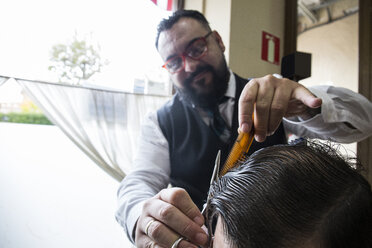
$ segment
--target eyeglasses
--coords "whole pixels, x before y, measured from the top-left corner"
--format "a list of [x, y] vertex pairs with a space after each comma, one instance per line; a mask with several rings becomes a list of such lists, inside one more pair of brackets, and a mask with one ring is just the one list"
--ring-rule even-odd
[[211, 30], [209, 33], [202, 37], [197, 38], [194, 40], [188, 45], [183, 53], [175, 56], [167, 60], [163, 66], [162, 67], [166, 69], [172, 74], [176, 73], [184, 69], [185, 65], [185, 57], [188, 57], [194, 60], [199, 60], [206, 54], [208, 49], [207, 46], [207, 40], [206, 40], [209, 35], [213, 33]]

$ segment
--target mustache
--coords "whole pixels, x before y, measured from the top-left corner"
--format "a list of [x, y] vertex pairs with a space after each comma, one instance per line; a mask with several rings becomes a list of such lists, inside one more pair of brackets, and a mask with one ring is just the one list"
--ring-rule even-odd
[[213, 67], [209, 65], [204, 65], [206, 66], [201, 66], [196, 69], [189, 77], [185, 79], [185, 85], [190, 85], [196, 76], [203, 72], [209, 71], [213, 71]]

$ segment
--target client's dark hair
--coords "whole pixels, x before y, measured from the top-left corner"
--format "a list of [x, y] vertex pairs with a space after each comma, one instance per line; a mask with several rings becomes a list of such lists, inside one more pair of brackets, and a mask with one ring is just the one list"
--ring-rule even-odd
[[209, 212], [209, 218], [222, 217], [223, 228], [225, 239], [233, 248], [284, 247], [301, 247], [301, 244], [312, 244], [316, 247], [337, 248], [363, 248], [372, 247], [372, 199], [371, 186], [355, 169], [355, 159], [349, 162], [329, 146], [307, 142], [307, 144], [287, 145], [281, 145], [262, 149], [253, 154], [238, 168], [226, 174], [210, 189], [213, 196]]
[[196, 20], [206, 28], [206, 30], [211, 31], [211, 29], [207, 20], [204, 15], [199, 12], [195, 10], [182, 10], [184, 9], [174, 12], [169, 18], [165, 19], [161, 19], [163, 20], [158, 24], [156, 40], [155, 41], [155, 45], [157, 49], [158, 47], [158, 43], [159, 37], [161, 32], [171, 29], [173, 25], [179, 21], [179, 19], [184, 18], [191, 18]]

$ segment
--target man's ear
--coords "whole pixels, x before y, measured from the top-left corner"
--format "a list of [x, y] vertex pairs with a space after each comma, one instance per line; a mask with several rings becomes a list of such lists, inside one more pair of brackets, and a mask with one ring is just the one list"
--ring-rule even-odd
[[213, 31], [214, 35], [214, 36], [219, 46], [223, 53], [224, 51], [225, 53], [225, 47], [221, 37], [217, 31], [215, 30]]

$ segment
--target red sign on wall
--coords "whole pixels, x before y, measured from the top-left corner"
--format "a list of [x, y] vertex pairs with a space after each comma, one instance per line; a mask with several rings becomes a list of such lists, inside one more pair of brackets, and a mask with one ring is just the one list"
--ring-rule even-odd
[[151, 0], [153, 3], [165, 10], [170, 11], [172, 10], [173, 4], [173, 0]]
[[279, 65], [279, 59], [280, 53], [279, 55], [280, 47], [280, 39], [277, 37], [264, 31], [262, 31], [262, 49], [261, 56], [262, 60], [278, 65]]

